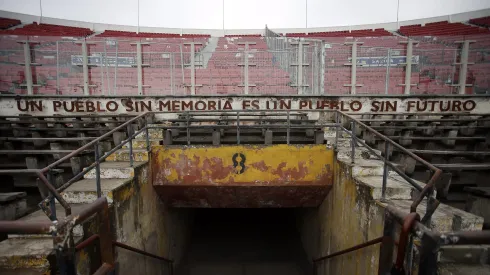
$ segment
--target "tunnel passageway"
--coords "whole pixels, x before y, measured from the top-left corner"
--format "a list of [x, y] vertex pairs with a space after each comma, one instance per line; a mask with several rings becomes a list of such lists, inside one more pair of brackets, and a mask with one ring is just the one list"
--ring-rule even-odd
[[176, 270], [178, 275], [209, 275], [213, 274], [246, 275], [252, 274], [285, 275], [311, 274], [311, 267], [301, 244], [300, 236], [296, 228], [296, 222], [293, 209], [197, 209], [195, 214], [190, 243], [181, 266]]

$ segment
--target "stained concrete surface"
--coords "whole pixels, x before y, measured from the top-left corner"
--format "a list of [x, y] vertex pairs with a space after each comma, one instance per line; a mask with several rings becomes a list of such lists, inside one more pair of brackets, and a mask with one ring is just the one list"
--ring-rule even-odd
[[213, 274], [244, 275], [254, 274], [289, 275], [312, 274], [311, 266], [301, 245], [300, 236], [296, 230], [295, 217], [292, 209], [200, 209], [195, 211], [195, 218], [190, 243], [182, 263], [176, 270], [177, 275], [209, 275]]

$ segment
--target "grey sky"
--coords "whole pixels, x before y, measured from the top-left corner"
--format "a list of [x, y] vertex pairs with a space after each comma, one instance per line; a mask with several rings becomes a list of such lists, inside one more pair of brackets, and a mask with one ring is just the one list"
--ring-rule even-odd
[[[221, 29], [223, 25], [223, 0], [140, 0], [140, 26], [183, 28], [200, 28]], [[306, 23], [306, 0], [224, 0], [225, 22], [225, 29], [249, 29], [262, 28], [267, 24], [273, 28], [304, 28]], [[397, 0], [308, 0], [308, 27], [326, 27], [391, 22], [395, 22], [397, 17]], [[137, 25], [138, 0], [42, 0], [42, 16], [66, 19], [102, 23], [125, 25]], [[490, 8], [490, 0], [400, 0], [399, 21], [452, 14]], [[16, 12], [34, 15], [40, 15], [40, 0], [0, 0], [0, 10]]]

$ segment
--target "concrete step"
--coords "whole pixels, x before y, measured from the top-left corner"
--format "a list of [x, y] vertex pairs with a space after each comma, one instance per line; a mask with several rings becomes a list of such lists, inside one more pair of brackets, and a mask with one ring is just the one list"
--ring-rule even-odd
[[51, 236], [46, 238], [19, 238], [7, 239], [1, 242], [0, 243], [0, 274], [20, 274], [33, 275], [50, 274], [50, 265], [48, 260], [48, 256], [53, 250], [53, 240]]
[[[352, 149], [349, 142], [346, 144], [338, 144], [338, 151], [337, 156], [338, 160], [343, 161], [351, 161]], [[369, 150], [363, 147], [356, 146], [354, 154], [354, 156], [356, 160], [361, 159], [371, 159], [378, 160], [377, 156], [369, 151]], [[381, 154], [381, 151], [374, 149], [375, 153]]]
[[[131, 168], [129, 161], [125, 162], [115, 162], [109, 161], [111, 162], [104, 162], [100, 164], [100, 173], [101, 179], [128, 179], [134, 177], [134, 167], [139, 166], [145, 162], [134, 162]], [[94, 168], [88, 172], [84, 177], [86, 179], [96, 179], [96, 169]]]
[[[477, 231], [482, 230], [483, 224], [483, 218], [445, 204], [441, 203], [432, 216], [431, 222], [429, 227], [434, 230], [441, 233], [456, 231]], [[392, 204], [401, 210], [404, 214], [408, 215], [410, 211], [410, 205], [412, 204], [412, 200], [393, 200], [388, 203]], [[427, 206], [426, 204], [426, 200], [423, 200], [417, 208], [417, 212], [422, 217], [425, 215]]]
[[450, 263], [439, 263], [438, 266], [438, 274], [441, 275], [485, 275], [490, 274], [490, 265], [472, 265], [468, 264]]
[[26, 214], [27, 208], [27, 201], [25, 192], [7, 192], [5, 193], [0, 193], [0, 220], [14, 220]]
[[[359, 176], [382, 176], [384, 171], [384, 162], [380, 160], [374, 159], [356, 159], [355, 164], [352, 168], [352, 174], [354, 177]], [[390, 174], [396, 173], [391, 171], [390, 171], [389, 175]]]
[[440, 256], [441, 262], [450, 262], [462, 264], [490, 264], [490, 260], [489, 253], [490, 245], [452, 245], [450, 246], [442, 246], [440, 250]]
[[[34, 212], [19, 219], [19, 221], [38, 222], [42, 222], [49, 221], [49, 219], [46, 215], [42, 210], [39, 210]], [[18, 235], [12, 234], [7, 236], [10, 238], [39, 238], [48, 237], [51, 235]], [[60, 204], [55, 204], [56, 212], [58, 220], [66, 217], [64, 209]], [[85, 204], [71, 204], [72, 213], [77, 213], [83, 210], [87, 205]], [[82, 225], [78, 225], [74, 227], [73, 232], [74, 236], [83, 237], [83, 230]]]
[[[129, 153], [129, 149], [120, 149], [108, 157], [106, 158], [106, 162], [121, 162], [128, 161], [130, 160]], [[140, 162], [144, 161], [148, 161], [148, 152], [144, 149], [133, 149], [133, 160], [136, 161]]]
[[[97, 199], [96, 179], [84, 179], [75, 183], [61, 193], [62, 197], [70, 204], [74, 203], [76, 204], [91, 203]], [[106, 196], [109, 203], [112, 203], [113, 199], [113, 191], [118, 188], [130, 182], [132, 179], [102, 179], [101, 182], [102, 196]]]
[[[387, 179], [386, 192], [386, 200], [411, 200], [414, 189], [409, 183], [394, 176], [395, 175], [390, 174]], [[366, 188], [368, 193], [373, 200], [377, 200], [381, 199], [382, 195], [382, 186], [383, 180], [382, 176], [374, 175], [376, 176], [355, 176], [354, 179], [357, 185], [363, 188]]]
[[[163, 129], [148, 129], [148, 134], [149, 132], [150, 139], [163, 139], [164, 135], [163, 133]], [[140, 133], [134, 138], [143, 140], [146, 138], [146, 134], [145, 131], [144, 131]]]
[[[146, 149], [146, 139], [136, 139], [132, 141], [133, 150], [134, 149]], [[160, 141], [161, 142], [164, 140], [162, 139], [149, 139], [150, 147], [152, 146], [156, 146], [160, 145]], [[127, 143], [123, 145], [123, 148], [129, 148], [129, 143]]]

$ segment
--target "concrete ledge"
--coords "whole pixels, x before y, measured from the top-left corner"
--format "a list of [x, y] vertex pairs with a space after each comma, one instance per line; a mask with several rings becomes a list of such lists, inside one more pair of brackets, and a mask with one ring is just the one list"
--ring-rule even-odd
[[439, 263], [438, 266], [438, 274], [441, 275], [479, 275], [490, 274], [490, 265], [475, 265], [467, 264], [445, 263]]
[[[96, 179], [84, 179], [75, 183], [67, 189], [61, 194], [63, 198], [70, 204], [74, 203], [75, 204], [91, 203], [97, 199], [96, 183]], [[113, 203], [113, 191], [119, 187], [131, 182], [131, 179], [102, 179], [101, 182], [102, 196], [106, 196], [109, 203]]]
[[[387, 180], [386, 193], [386, 200], [411, 200], [413, 191], [414, 188], [407, 183], [399, 181], [389, 176]], [[381, 199], [382, 195], [382, 176], [363, 176], [361, 177], [354, 177], [355, 182], [360, 186], [363, 186], [369, 189], [369, 193], [372, 200], [377, 200]]]
[[[455, 231], [477, 231], [482, 230], [483, 224], [483, 218], [456, 208], [441, 203], [432, 216], [431, 222], [429, 227], [441, 233]], [[411, 200], [391, 200], [389, 203], [395, 206], [403, 212], [409, 214], [410, 210]], [[426, 199], [418, 206], [417, 211], [421, 217], [425, 215], [427, 206], [426, 203]]]
[[[163, 134], [163, 129], [148, 129], [148, 134], [149, 132], [150, 139], [163, 139], [164, 135]], [[146, 134], [144, 131], [140, 133], [134, 138], [143, 140], [146, 138]]]
[[[146, 149], [146, 139], [142, 138], [144, 139], [136, 139], [132, 141], [133, 147], [133, 149]], [[156, 146], [160, 145], [160, 142], [163, 141], [163, 138], [159, 139], [151, 139], [149, 140], [150, 146]], [[123, 146], [123, 148], [129, 148], [129, 143], [125, 143]]]
[[456, 262], [462, 264], [489, 264], [490, 262], [489, 253], [490, 245], [452, 245], [448, 246], [442, 246], [440, 250], [440, 262]]
[[[120, 149], [108, 157], [106, 158], [106, 162], [114, 162], [129, 161], [129, 149]], [[133, 149], [133, 157], [134, 161], [148, 161], [148, 152], [144, 149]]]
[[356, 163], [355, 164], [352, 168], [352, 175], [353, 177], [360, 176], [382, 176], [383, 174], [384, 169], [384, 165], [382, 161], [381, 160], [371, 159], [356, 159]]
[[27, 274], [24, 272], [20, 272], [19, 269], [27, 269], [30, 271], [38, 271], [38, 274], [49, 274], [49, 263], [47, 256], [53, 251], [53, 241], [52, 236], [48, 238], [26, 239], [9, 239], [5, 240], [0, 243], [0, 273], [3, 274], [5, 270], [11, 269], [19, 274]]
[[[134, 162], [133, 167], [130, 167], [130, 162], [104, 162], [100, 164], [100, 173], [101, 179], [126, 179], [134, 177], [134, 167], [138, 166], [143, 164], [143, 162]], [[84, 179], [96, 179], [96, 169], [94, 168], [86, 174], [85, 173]]]
[[27, 199], [23, 198], [18, 198], [14, 200], [0, 205], [0, 220], [14, 220], [26, 214], [27, 208]]

